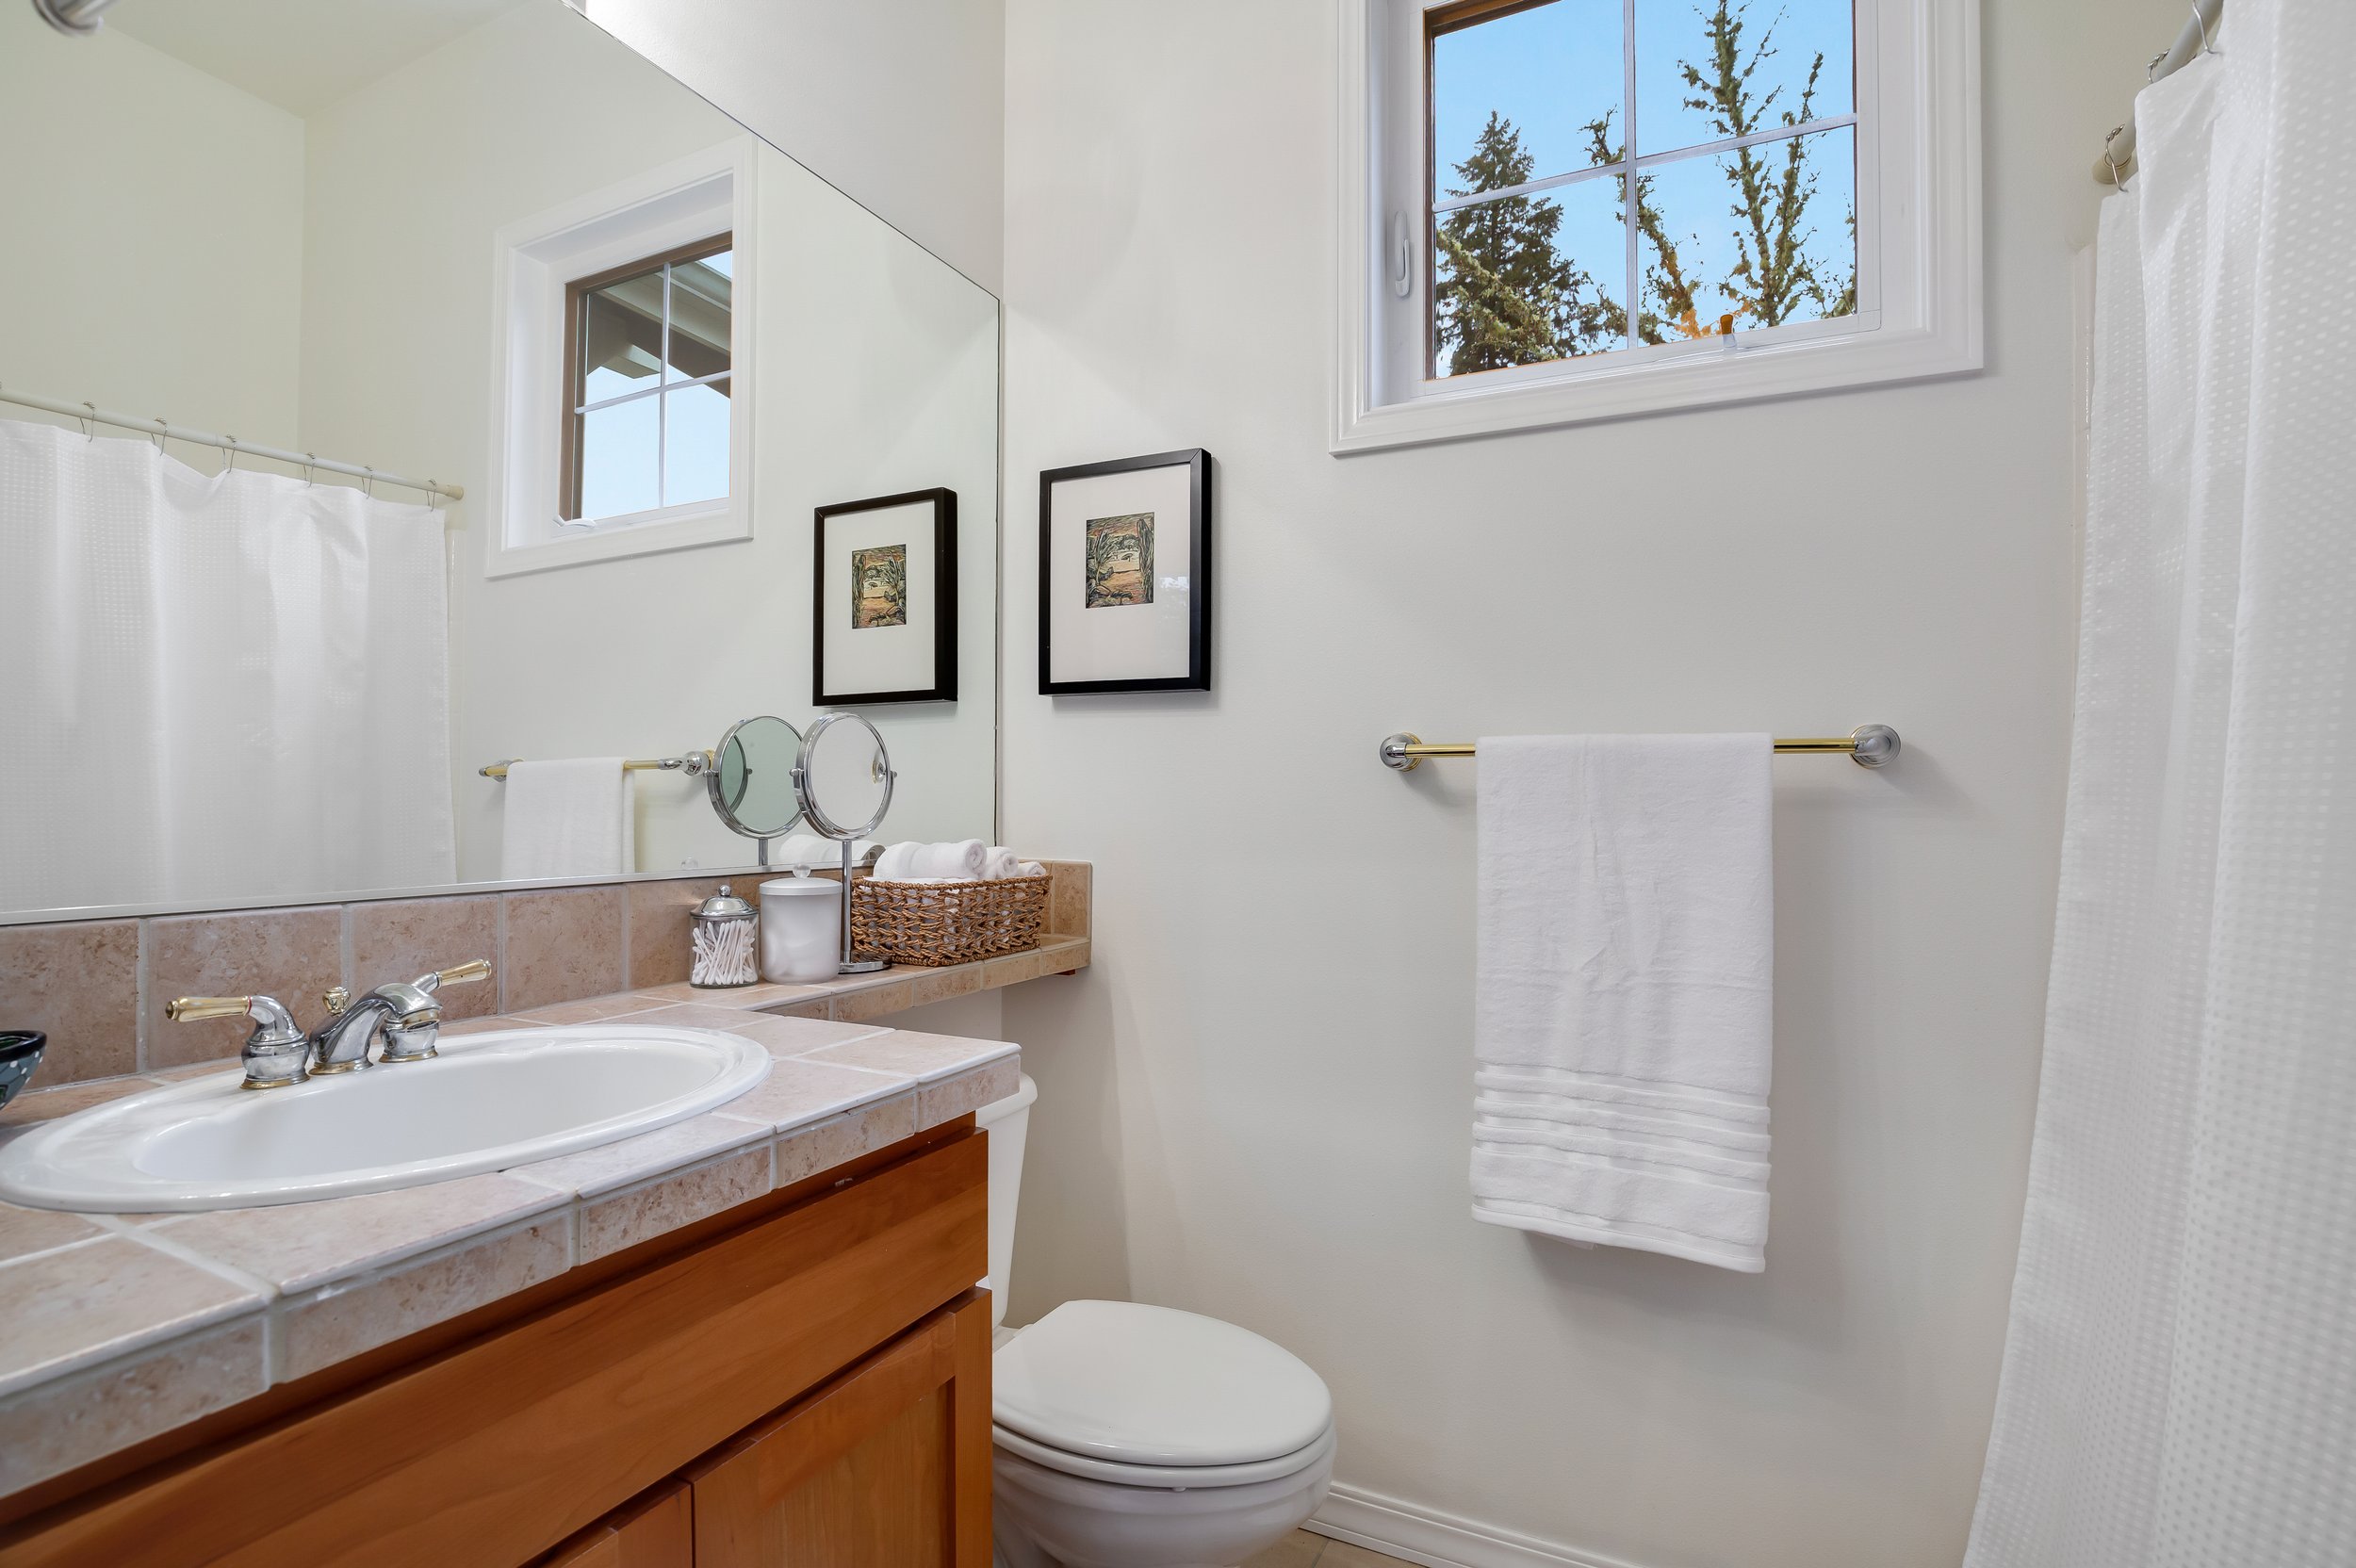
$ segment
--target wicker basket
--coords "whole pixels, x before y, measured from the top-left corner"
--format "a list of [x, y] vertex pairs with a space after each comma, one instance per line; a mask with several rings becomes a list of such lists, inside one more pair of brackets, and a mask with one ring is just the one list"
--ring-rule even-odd
[[860, 878], [854, 882], [852, 921], [854, 947], [907, 966], [938, 967], [1006, 955], [1037, 947], [1045, 925], [1050, 876], [1043, 874], [1005, 879], [922, 883]]

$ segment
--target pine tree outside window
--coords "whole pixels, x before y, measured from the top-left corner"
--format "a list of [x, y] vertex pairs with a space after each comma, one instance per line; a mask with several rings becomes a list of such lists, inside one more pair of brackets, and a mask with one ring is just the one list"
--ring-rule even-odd
[[1979, 366], [1976, 8], [1972, 0], [1344, 0], [1343, 372], [1335, 451], [1975, 368]]

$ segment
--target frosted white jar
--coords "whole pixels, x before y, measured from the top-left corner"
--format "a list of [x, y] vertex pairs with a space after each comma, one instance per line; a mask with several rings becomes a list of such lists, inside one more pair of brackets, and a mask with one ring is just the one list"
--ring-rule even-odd
[[811, 982], [837, 978], [842, 952], [842, 886], [835, 881], [806, 876], [777, 878], [761, 884], [761, 972], [763, 979], [773, 982]]

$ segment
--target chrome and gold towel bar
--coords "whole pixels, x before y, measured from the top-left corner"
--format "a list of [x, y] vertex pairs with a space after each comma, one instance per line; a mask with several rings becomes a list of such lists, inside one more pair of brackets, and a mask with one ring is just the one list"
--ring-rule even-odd
[[[1876, 724], [1859, 727], [1848, 736], [1824, 738], [1775, 738], [1772, 746], [1776, 753], [1846, 755], [1859, 766], [1876, 769], [1887, 765], [1900, 754], [1900, 735], [1890, 727]], [[1398, 732], [1383, 739], [1378, 751], [1384, 765], [1396, 771], [1413, 771], [1426, 758], [1471, 757], [1477, 753], [1474, 743], [1428, 743], [1411, 732]]]
[[[713, 765], [712, 752], [695, 751], [680, 757], [654, 759], [628, 759], [621, 763], [624, 771], [675, 771], [694, 777], [710, 771]], [[512, 764], [525, 760], [517, 758], [503, 760], [478, 769], [480, 776], [504, 781]]]

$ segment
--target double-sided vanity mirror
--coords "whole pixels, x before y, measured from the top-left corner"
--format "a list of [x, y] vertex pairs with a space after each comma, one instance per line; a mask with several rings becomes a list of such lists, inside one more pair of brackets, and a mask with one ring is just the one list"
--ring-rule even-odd
[[802, 815], [818, 832], [841, 844], [843, 949], [839, 972], [846, 974], [876, 972], [889, 966], [885, 958], [854, 948], [853, 842], [877, 830], [891, 808], [896, 780], [882, 734], [873, 723], [854, 712], [829, 712], [817, 717], [803, 740], [793, 775]]
[[[288, 904], [518, 879], [510, 798], [523, 765], [597, 760], [619, 780], [623, 877], [736, 872], [805, 813], [798, 767], [830, 833], [890, 806], [895, 836], [992, 839], [999, 307], [987, 292], [556, 0], [115, 0], [95, 37], [61, 36], [22, 0], [0, 1], [0, 579], [10, 585], [8, 673], [0, 693], [0, 923], [101, 911]], [[813, 648], [821, 624], [885, 652], [929, 626], [951, 627], [966, 675], [955, 699], [861, 705], [858, 720], [818, 724]], [[934, 534], [861, 538], [839, 577], [814, 547], [819, 510], [935, 491], [956, 498], [957, 565], [943, 568]]]
[[804, 813], [796, 786], [796, 770], [803, 742], [795, 727], [774, 715], [760, 715], [732, 725], [714, 752], [706, 781], [712, 808], [726, 826], [744, 837], [766, 841], [784, 835]]

